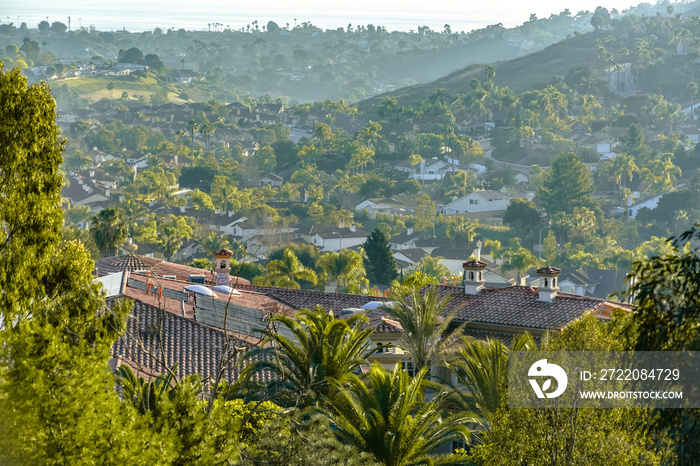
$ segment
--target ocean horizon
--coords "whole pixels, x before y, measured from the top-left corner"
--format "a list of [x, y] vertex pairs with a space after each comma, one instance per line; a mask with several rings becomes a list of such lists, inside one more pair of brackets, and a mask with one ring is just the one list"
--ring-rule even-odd
[[[166, 30], [171, 28], [198, 31], [213, 30], [216, 22], [221, 28], [241, 29], [257, 20], [260, 28], [270, 20], [285, 28], [309, 22], [323, 29], [372, 24], [385, 27], [389, 31], [415, 31], [421, 25], [441, 32], [448, 23], [453, 32], [469, 31], [500, 23], [509, 28], [526, 22], [532, 12], [543, 18], [558, 13], [568, 7], [573, 15], [580, 9], [593, 11], [599, 2], [592, 0], [577, 0], [569, 3], [544, 1], [527, 4], [508, 0], [470, 5], [462, 2], [402, 3], [393, 1], [375, 2], [361, 0], [351, 3], [335, 3], [331, 5], [316, 0], [294, 3], [271, 0], [263, 4], [250, 1], [227, 2], [204, 0], [197, 3], [174, 0], [167, 2], [130, 0], [115, 2], [97, 2], [82, 0], [51, 2], [32, 0], [18, 2], [14, 0], [3, 6], [0, 18], [1, 23], [11, 22], [18, 26], [25, 21], [29, 28], [36, 28], [39, 22], [46, 20], [50, 22], [59, 21], [70, 25], [72, 30], [93, 27], [101, 31], [127, 30], [133, 32], [153, 30], [157, 27]], [[631, 6], [630, 0], [614, 0], [605, 3], [621, 9]]]

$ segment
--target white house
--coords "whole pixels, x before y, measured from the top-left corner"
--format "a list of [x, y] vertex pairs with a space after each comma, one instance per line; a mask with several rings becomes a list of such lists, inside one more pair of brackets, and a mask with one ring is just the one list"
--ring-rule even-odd
[[405, 172], [409, 174], [409, 177], [418, 180], [441, 180], [449, 172], [453, 170], [453, 167], [448, 162], [434, 158], [422, 161], [420, 164], [413, 165], [412, 166], [408, 160], [394, 166], [397, 170]]
[[483, 190], [481, 191], [475, 191], [461, 198], [454, 200], [443, 207], [442, 213], [446, 215], [470, 212], [476, 212], [499, 211], [506, 210], [510, 200], [508, 196], [500, 192], [489, 190]]
[[309, 243], [314, 245], [324, 251], [334, 251], [338, 252], [342, 249], [346, 249], [363, 244], [366, 240], [370, 232], [351, 224], [348, 228], [332, 225], [320, 225], [313, 226], [307, 230], [301, 230], [297, 232], [300, 237]]
[[666, 193], [666, 192], [634, 204], [632, 204], [632, 198], [628, 199], [628, 214], [630, 219], [635, 219], [638, 212], [641, 208], [647, 208], [651, 210], [655, 209], [658, 205], [659, 201]]
[[415, 242], [421, 235], [420, 233], [416, 232], [411, 228], [408, 228], [405, 233], [401, 233], [390, 238], [389, 241], [390, 248], [393, 250], [397, 250], [410, 249], [416, 248], [416, 244]]

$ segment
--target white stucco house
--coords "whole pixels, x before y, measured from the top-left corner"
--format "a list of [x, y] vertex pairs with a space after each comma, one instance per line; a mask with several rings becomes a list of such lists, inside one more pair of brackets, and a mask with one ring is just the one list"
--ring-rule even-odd
[[510, 199], [507, 195], [496, 191], [488, 190], [475, 191], [461, 198], [454, 200], [443, 207], [442, 213], [445, 215], [474, 212], [501, 211], [507, 209]]

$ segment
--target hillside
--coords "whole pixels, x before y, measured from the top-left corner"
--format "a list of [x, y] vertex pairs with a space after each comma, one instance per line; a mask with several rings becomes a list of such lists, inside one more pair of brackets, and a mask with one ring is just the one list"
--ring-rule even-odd
[[[587, 34], [574, 36], [552, 45], [540, 51], [518, 58], [493, 64], [496, 68], [495, 84], [500, 87], [507, 86], [515, 92], [521, 92], [532, 88], [539, 84], [546, 84], [556, 76], [565, 76], [573, 66], [582, 64], [595, 65], [595, 41], [601, 34], [592, 32]], [[435, 89], [442, 88], [450, 95], [469, 91], [469, 81], [473, 78], [482, 78], [485, 67], [488, 63], [469, 66], [430, 83], [413, 85], [363, 100], [357, 104], [358, 110], [366, 114], [371, 114], [385, 97], [395, 97], [402, 106], [410, 105], [426, 98]]]

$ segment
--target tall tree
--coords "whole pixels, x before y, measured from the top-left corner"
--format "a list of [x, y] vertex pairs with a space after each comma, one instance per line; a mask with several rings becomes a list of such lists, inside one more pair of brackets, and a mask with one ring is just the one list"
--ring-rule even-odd
[[[100, 285], [92, 281], [94, 264], [80, 242], [76, 241], [61, 245], [62, 212], [60, 205], [61, 176], [59, 170], [63, 146], [56, 123], [55, 101], [45, 84], [29, 86], [17, 67], [8, 73], [0, 71], [0, 200], [0, 222], [2, 226], [0, 249], [0, 398], [0, 464], [80, 464], [88, 460], [102, 464], [128, 463], [132, 448], [145, 449], [152, 437], [142, 430], [129, 411], [121, 411], [112, 376], [106, 368], [110, 350], [121, 328], [129, 307], [116, 303], [109, 312], [104, 307]], [[157, 455], [144, 450], [146, 462], [157, 461]]]
[[364, 253], [365, 251], [364, 263], [367, 277], [371, 283], [388, 285], [393, 280], [398, 277], [398, 272], [395, 259], [390, 248], [387, 237], [382, 231], [377, 228], [372, 232], [363, 245]]
[[129, 232], [129, 226], [122, 216], [120, 210], [115, 208], [108, 208], [101, 211], [93, 218], [90, 227], [90, 231], [100, 252], [103, 257], [112, 256], [116, 255], [118, 246], [124, 243]]
[[416, 220], [414, 227], [417, 231], [426, 231], [434, 228], [435, 224], [435, 219], [437, 215], [436, 205], [435, 204], [428, 195], [424, 194], [420, 196], [420, 197], [416, 206], [414, 215]]
[[447, 296], [440, 299], [437, 286], [431, 286], [422, 293], [418, 289], [414, 288], [407, 293], [400, 289], [396, 292], [392, 292], [392, 305], [387, 307], [385, 312], [400, 323], [403, 330], [398, 344], [405, 352], [417, 371], [428, 368], [453, 360], [459, 349], [465, 323], [448, 333], [449, 328], [455, 314], [456, 310], [445, 315], [445, 309], [451, 298]]
[[446, 232], [447, 236], [452, 240], [453, 247], [458, 248], [467, 248], [475, 236], [475, 230], [479, 225], [478, 220], [473, 220], [463, 217], [455, 217], [450, 220]]
[[591, 196], [595, 188], [588, 167], [580, 160], [576, 154], [571, 153], [557, 155], [553, 160], [549, 169], [545, 172], [542, 186], [536, 190], [542, 205], [550, 216], [558, 212], [572, 213], [575, 207], [587, 207], [592, 208], [598, 205]]

